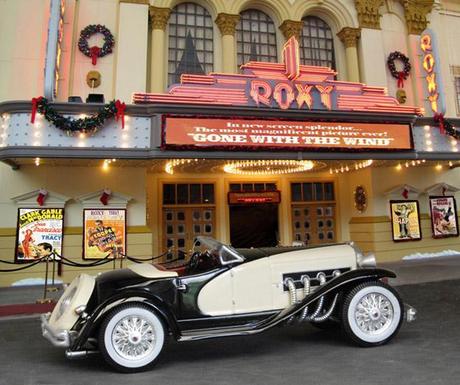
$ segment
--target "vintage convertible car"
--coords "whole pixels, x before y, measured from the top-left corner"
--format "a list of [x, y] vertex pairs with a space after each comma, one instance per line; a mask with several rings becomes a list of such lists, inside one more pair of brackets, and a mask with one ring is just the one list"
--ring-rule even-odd
[[236, 249], [208, 237], [199, 237], [200, 250], [195, 251], [187, 264], [174, 270], [168, 270], [160, 265], [141, 263], [123, 269], [106, 272], [95, 277], [83, 274], [73, 280], [58, 302], [53, 312], [42, 316], [42, 331], [44, 336], [56, 346], [66, 347], [66, 357], [73, 358], [100, 351], [106, 361], [119, 371], [130, 372], [143, 370], [153, 365], [163, 349], [166, 338], [170, 336], [179, 341], [186, 341], [229, 336], [250, 335], [262, 332], [276, 325], [310, 322], [322, 328], [342, 327], [345, 334], [355, 343], [362, 346], [374, 346], [386, 343], [397, 334], [404, 317], [409, 321], [415, 318], [415, 309], [403, 304], [397, 292], [385, 282], [396, 274], [376, 267], [373, 254], [365, 256], [351, 243], [330, 245], [310, 248], [292, 247], [281, 247], [262, 249]]

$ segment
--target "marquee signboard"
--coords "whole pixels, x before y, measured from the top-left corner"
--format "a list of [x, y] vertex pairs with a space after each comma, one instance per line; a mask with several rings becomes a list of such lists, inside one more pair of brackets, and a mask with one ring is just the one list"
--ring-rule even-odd
[[241, 66], [243, 74], [212, 73], [208, 75], [192, 74], [182, 74], [181, 83], [171, 86], [167, 94], [157, 93], [135, 93], [132, 100], [137, 104], [159, 103], [193, 105], [245, 106], [285, 110], [292, 109], [317, 110], [335, 110], [400, 114], [419, 115], [423, 113], [421, 108], [401, 105], [394, 97], [387, 95], [386, 87], [379, 87], [367, 86], [361, 83], [341, 81], [335, 79], [336, 72], [328, 67], [300, 65], [299, 47], [297, 40], [293, 37], [288, 40], [283, 49], [283, 63], [250, 62]]
[[166, 117], [164, 128], [164, 146], [168, 148], [180, 147], [233, 149], [237, 148], [282, 149], [327, 149], [331, 148], [353, 150], [368, 149], [379, 150], [407, 150], [412, 149], [410, 125], [397, 124], [317, 122], [301, 121], [267, 120], [208, 118]]

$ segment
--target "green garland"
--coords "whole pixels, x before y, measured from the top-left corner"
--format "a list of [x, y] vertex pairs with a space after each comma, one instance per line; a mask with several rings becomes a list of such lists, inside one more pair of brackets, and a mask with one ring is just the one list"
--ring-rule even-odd
[[435, 114], [433, 118], [436, 123], [438, 123], [440, 129], [440, 133], [442, 134], [446, 134], [456, 139], [456, 140], [460, 140], [460, 131], [455, 128], [448, 120], [444, 118], [443, 114]]
[[33, 124], [35, 115], [35, 109], [45, 117], [45, 119], [61, 130], [65, 131], [69, 135], [75, 135], [79, 133], [83, 133], [93, 135], [101, 128], [108, 119], [116, 117], [117, 113], [116, 101], [113, 100], [100, 109], [97, 114], [83, 118], [73, 119], [64, 116], [57, 112], [49, 103], [47, 99], [42, 97], [32, 99], [32, 116], [31, 121]]

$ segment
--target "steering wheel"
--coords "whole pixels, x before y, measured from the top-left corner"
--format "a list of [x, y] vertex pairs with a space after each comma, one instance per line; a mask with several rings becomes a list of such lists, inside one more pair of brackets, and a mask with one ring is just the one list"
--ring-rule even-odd
[[188, 265], [188, 271], [190, 272], [196, 270], [199, 264], [200, 260], [201, 254], [199, 251], [195, 251], [191, 256]]

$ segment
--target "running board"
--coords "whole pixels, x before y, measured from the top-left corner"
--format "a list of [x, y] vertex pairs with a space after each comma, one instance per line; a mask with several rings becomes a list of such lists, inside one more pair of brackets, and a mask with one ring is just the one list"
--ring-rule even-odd
[[239, 326], [235, 326], [219, 328], [199, 329], [195, 330], [183, 331], [177, 341], [191, 341], [215, 338], [236, 336], [251, 335], [260, 333], [287, 320], [292, 316], [297, 314], [305, 307], [317, 300], [322, 296], [334, 292], [342, 286], [354, 281], [358, 281], [370, 279], [378, 279], [384, 277], [395, 277], [395, 273], [382, 269], [355, 269], [347, 272], [331, 280], [303, 299], [303, 300], [288, 307], [276, 314], [260, 321]]

